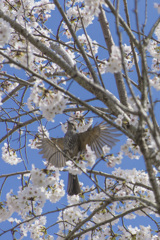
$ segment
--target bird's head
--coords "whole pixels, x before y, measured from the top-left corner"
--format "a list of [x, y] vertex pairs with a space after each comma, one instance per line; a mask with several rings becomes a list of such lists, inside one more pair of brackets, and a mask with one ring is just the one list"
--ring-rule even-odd
[[68, 130], [71, 131], [76, 131], [76, 127], [74, 123], [69, 121], [67, 121], [68, 123]]

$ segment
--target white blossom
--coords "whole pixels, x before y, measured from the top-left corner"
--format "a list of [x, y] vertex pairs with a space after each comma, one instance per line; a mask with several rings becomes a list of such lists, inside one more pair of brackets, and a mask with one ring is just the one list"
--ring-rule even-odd
[[124, 116], [121, 114], [120, 113], [115, 121], [116, 124], [120, 126], [122, 126]]
[[108, 148], [108, 145], [104, 145], [106, 146], [103, 146], [103, 151], [104, 155], [108, 154], [110, 151], [111, 150], [109, 146]]
[[154, 8], [157, 8], [158, 13], [160, 14], [160, 4], [156, 3], [154, 3]]
[[78, 40], [80, 41], [81, 45], [86, 46], [87, 51], [91, 54], [91, 48], [92, 50], [92, 51], [94, 55], [97, 54], [98, 50], [98, 46], [96, 41], [92, 41], [90, 37], [89, 36], [85, 37], [87, 36], [83, 34], [80, 36], [78, 36]]
[[50, 92], [46, 94], [45, 98], [40, 100], [39, 105], [39, 107], [42, 112], [43, 116], [49, 121], [53, 120], [53, 119], [57, 113], [58, 114], [63, 113], [64, 108], [65, 109], [68, 99], [64, 97], [64, 95], [59, 91], [54, 93], [52, 91], [50, 94]]
[[158, 92], [160, 89], [160, 78], [157, 76], [156, 76], [152, 79], [150, 79], [150, 85], [153, 86]]
[[41, 170], [37, 169], [33, 166], [31, 172], [31, 180], [34, 186], [41, 187], [46, 187], [46, 174], [44, 174]]
[[[33, 88], [32, 89], [30, 97], [28, 99], [28, 106], [30, 110], [34, 109], [34, 104], [36, 108], [37, 107], [40, 107], [38, 108], [42, 111], [42, 115], [49, 121], [53, 121], [53, 119], [57, 113], [58, 114], [63, 113], [63, 111], [65, 108], [68, 100], [67, 97], [63, 96], [65, 95], [59, 91], [56, 91], [54, 92], [46, 90], [46, 92], [42, 92], [44, 91], [44, 84], [42, 81], [36, 80], [36, 81]], [[44, 93], [44, 97], [43, 95]]]
[[2, 46], [6, 44], [8, 44], [9, 38], [10, 40], [11, 31], [11, 27], [9, 23], [5, 21], [1, 18], [0, 21], [0, 45]]
[[129, 139], [128, 138], [126, 144], [122, 145], [121, 148], [121, 152], [122, 150], [125, 154], [125, 155], [129, 156], [130, 159], [139, 159], [141, 155], [141, 154], [140, 150], [138, 146], [134, 144], [133, 140]]
[[91, 167], [95, 164], [96, 158], [97, 158], [94, 151], [92, 151], [90, 146], [86, 145], [86, 151], [84, 155], [85, 160], [87, 161], [87, 165]]
[[74, 175], [80, 174], [78, 175], [82, 174], [82, 170], [84, 172], [86, 172], [86, 164], [85, 162], [80, 160], [81, 161], [76, 162], [76, 164], [74, 164], [74, 162], [70, 160], [71, 161], [68, 161], [66, 162], [67, 168], [66, 168], [68, 172]]
[[22, 161], [21, 158], [18, 158], [16, 153], [13, 148], [12, 150], [8, 145], [7, 143], [4, 143], [4, 146], [2, 148], [2, 158], [5, 162], [10, 164], [12, 165], [16, 165]]
[[118, 72], [122, 70], [121, 58], [121, 54], [119, 49], [120, 48], [114, 45], [112, 47], [111, 55], [108, 62], [105, 63], [105, 72], [117, 73]]

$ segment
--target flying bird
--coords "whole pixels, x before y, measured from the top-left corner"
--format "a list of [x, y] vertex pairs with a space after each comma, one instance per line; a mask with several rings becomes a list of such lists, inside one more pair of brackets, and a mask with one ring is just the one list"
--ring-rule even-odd
[[[39, 153], [44, 155], [42, 157], [46, 159], [49, 164], [54, 166], [58, 168], [64, 167], [68, 159], [66, 156], [74, 159], [80, 153], [86, 151], [86, 145], [89, 145], [95, 153], [97, 158], [102, 154], [102, 150], [103, 146], [108, 145], [111, 149], [119, 140], [115, 138], [122, 135], [117, 133], [116, 134], [117, 130], [109, 124], [103, 122], [97, 125], [97, 123], [94, 127], [90, 127], [85, 132], [78, 133], [75, 126], [73, 122], [68, 121], [68, 126], [67, 131], [63, 138], [52, 138], [50, 139], [45, 137], [40, 139], [37, 146], [41, 150]], [[78, 195], [81, 191], [78, 179], [78, 176], [73, 174], [69, 173], [68, 178], [68, 184], [67, 191], [68, 195]]]

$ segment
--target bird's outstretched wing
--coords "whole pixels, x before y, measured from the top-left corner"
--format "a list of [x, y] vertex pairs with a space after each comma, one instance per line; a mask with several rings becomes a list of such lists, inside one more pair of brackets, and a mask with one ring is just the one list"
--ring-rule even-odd
[[66, 164], [66, 160], [62, 153], [63, 149], [63, 138], [50, 138], [52, 139], [47, 138], [44, 138], [40, 139], [37, 145], [38, 148], [41, 149], [43, 149], [38, 153], [43, 154], [43, 158], [45, 158], [48, 162], [50, 164], [56, 167], [60, 168], [65, 166]]
[[95, 127], [90, 127], [87, 131], [80, 133], [81, 149], [84, 150], [85, 150], [86, 146], [87, 143], [95, 153], [97, 157], [101, 157], [100, 156], [102, 153], [102, 147], [106, 145], [108, 145], [111, 149], [119, 140], [115, 138], [122, 135], [123, 134], [118, 134], [116, 129], [109, 124], [103, 122], [98, 125], [93, 126]]

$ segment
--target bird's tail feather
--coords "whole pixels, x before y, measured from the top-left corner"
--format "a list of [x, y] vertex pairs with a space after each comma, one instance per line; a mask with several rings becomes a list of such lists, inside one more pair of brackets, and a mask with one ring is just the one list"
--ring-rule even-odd
[[78, 177], [79, 176], [75, 175], [69, 173], [68, 177], [68, 181], [67, 192], [69, 196], [70, 194], [70, 196], [79, 194], [81, 191], [78, 179]]

